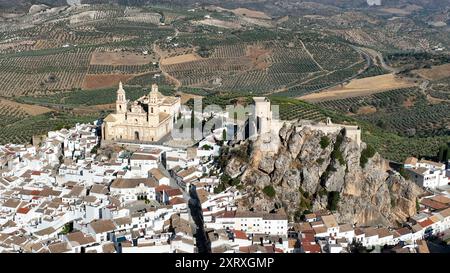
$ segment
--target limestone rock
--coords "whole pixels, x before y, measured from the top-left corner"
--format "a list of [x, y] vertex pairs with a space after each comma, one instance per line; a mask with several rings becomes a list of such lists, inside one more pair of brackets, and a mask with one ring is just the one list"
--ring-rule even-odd
[[235, 178], [242, 174], [247, 168], [247, 164], [246, 164], [239, 159], [235, 157], [233, 158], [232, 158], [226, 166], [225, 173], [229, 175], [231, 178]]
[[[330, 192], [338, 192], [340, 198], [335, 212], [339, 222], [360, 225], [378, 225], [392, 226], [404, 221], [415, 212], [415, 204], [417, 196], [423, 191], [412, 182], [404, 179], [400, 175], [388, 174], [385, 160], [378, 154], [369, 159], [364, 168], [360, 166], [361, 151], [367, 146], [364, 142], [360, 146], [355, 142], [345, 137], [345, 132], [324, 134], [326, 133], [294, 124], [282, 126], [278, 136], [271, 134], [259, 137], [251, 146], [245, 143], [240, 144], [251, 148], [249, 165], [236, 157], [230, 159], [224, 171], [232, 177], [242, 175], [241, 179], [245, 186], [247, 197], [240, 200], [241, 206], [269, 211], [281, 205], [291, 217], [300, 210], [319, 210], [327, 208]], [[276, 192], [275, 197], [268, 197], [262, 192], [263, 188], [271, 185]], [[325, 135], [329, 138], [330, 144], [326, 147], [321, 147], [320, 140]], [[341, 160], [336, 159], [332, 153], [335, 148], [339, 150]], [[339, 133], [344, 138], [339, 147], [335, 147]]]
[[39, 5], [32, 5], [29, 10], [29, 14], [36, 14], [40, 12], [48, 9], [49, 7], [47, 5], [41, 4]]

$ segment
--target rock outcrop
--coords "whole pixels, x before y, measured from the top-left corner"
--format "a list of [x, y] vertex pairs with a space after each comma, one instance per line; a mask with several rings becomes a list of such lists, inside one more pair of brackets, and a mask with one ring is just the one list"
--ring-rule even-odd
[[[394, 226], [404, 221], [416, 212], [416, 198], [423, 191], [412, 182], [406, 180], [399, 175], [388, 171], [385, 160], [376, 153], [369, 158], [365, 164], [360, 162], [361, 155], [366, 146], [365, 142], [360, 145], [345, 136], [345, 130], [327, 135], [320, 131], [292, 124], [283, 126], [278, 135], [261, 136], [254, 142], [237, 144], [231, 149], [240, 150], [243, 144], [248, 151], [248, 158], [231, 156], [225, 168], [225, 173], [233, 178], [239, 177], [248, 196], [242, 200], [242, 206], [267, 211], [283, 207], [293, 220], [308, 211], [324, 209], [330, 209], [334, 211], [339, 222], [361, 225], [375, 225]], [[268, 196], [263, 189], [273, 187], [276, 196]]]

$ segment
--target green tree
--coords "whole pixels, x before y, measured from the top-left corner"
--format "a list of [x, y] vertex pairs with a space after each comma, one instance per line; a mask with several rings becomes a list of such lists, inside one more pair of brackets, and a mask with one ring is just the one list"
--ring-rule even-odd
[[330, 141], [329, 137], [325, 136], [322, 136], [320, 142], [321, 148], [324, 149], [328, 147], [330, 143]]
[[227, 137], [227, 133], [226, 129], [223, 129], [222, 134], [222, 140], [225, 141], [226, 141]]
[[214, 193], [217, 194], [223, 192], [225, 189], [226, 188], [223, 183], [219, 183], [214, 189]]
[[370, 145], [366, 145], [368, 146], [361, 152], [360, 162], [360, 166], [364, 168], [369, 159], [373, 157], [374, 156], [376, 152], [374, 148]]
[[340, 200], [340, 196], [339, 192], [335, 191], [332, 191], [328, 193], [328, 209], [332, 211], [333, 211], [337, 210], [338, 204]]
[[73, 222], [69, 222], [71, 223], [66, 223], [63, 227], [62, 232], [61, 230], [61, 234], [67, 234], [73, 231]]
[[273, 186], [269, 185], [265, 187], [264, 187], [262, 191], [263, 191], [263, 193], [267, 195], [267, 196], [271, 198], [275, 197], [275, 193], [276, 194], [274, 187], [273, 189]]
[[450, 159], [449, 145], [444, 144], [439, 147], [438, 158], [438, 160], [441, 162], [445, 162]]

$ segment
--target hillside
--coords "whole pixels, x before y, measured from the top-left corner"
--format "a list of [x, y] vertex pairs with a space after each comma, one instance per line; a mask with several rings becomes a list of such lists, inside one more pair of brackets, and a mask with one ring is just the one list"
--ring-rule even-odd
[[345, 132], [325, 135], [320, 131], [314, 131], [294, 123], [283, 127], [278, 135], [262, 135], [256, 141], [236, 144], [225, 153], [226, 163], [225, 172], [231, 180], [240, 180], [247, 195], [243, 200], [241, 205], [249, 209], [269, 211], [283, 207], [292, 218], [298, 218], [305, 213], [325, 209], [335, 211], [339, 222], [349, 222], [360, 226], [375, 225], [394, 226], [398, 222], [403, 222], [409, 217], [416, 213], [416, 198], [421, 192], [420, 188], [410, 181], [406, 180], [401, 176], [387, 172], [386, 161], [370, 147], [363, 143], [360, 148], [356, 143], [345, 136]]

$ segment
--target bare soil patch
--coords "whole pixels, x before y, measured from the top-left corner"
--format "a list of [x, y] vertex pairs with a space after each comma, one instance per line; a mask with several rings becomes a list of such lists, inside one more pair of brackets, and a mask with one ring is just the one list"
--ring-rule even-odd
[[252, 59], [253, 65], [255, 67], [258, 69], [265, 69], [269, 67], [268, 57], [271, 55], [271, 51], [254, 45], [247, 46], [247, 50], [246, 55]]
[[444, 65], [434, 66], [433, 67], [426, 69], [421, 69], [414, 71], [414, 73], [428, 80], [439, 80], [445, 78], [450, 77], [450, 64], [442, 64]]
[[357, 114], [361, 115], [365, 115], [370, 114], [377, 112], [377, 111], [376, 107], [372, 106], [363, 106], [358, 109]]
[[90, 74], [92, 75], [86, 75], [83, 82], [82, 87], [84, 89], [97, 89], [104, 88], [113, 87], [118, 85], [120, 81], [125, 82], [129, 80], [135, 76], [136, 75], [115, 74], [98, 74], [94, 75]]
[[387, 74], [378, 76], [352, 80], [349, 84], [325, 90], [321, 92], [310, 94], [303, 96], [299, 97], [299, 99], [311, 102], [315, 102], [333, 100], [354, 97], [365, 96], [390, 90], [394, 89], [405, 88], [415, 86], [415, 84], [400, 78], [395, 77], [393, 74]]
[[226, 21], [215, 19], [203, 19], [205, 20], [196, 21], [192, 22], [194, 23], [206, 25], [213, 26], [221, 28], [234, 29], [239, 29], [242, 27], [239, 23], [235, 22]]
[[430, 96], [432, 95], [427, 94], [426, 97], [428, 102], [432, 104], [439, 104], [443, 102], [450, 102], [447, 100], [441, 99]]
[[177, 94], [181, 96], [181, 104], [183, 104], [187, 103], [190, 99], [201, 98], [203, 97], [199, 95], [190, 94], [182, 92], [178, 92]]
[[17, 108], [26, 113], [29, 115], [34, 116], [46, 113], [52, 111], [52, 109], [45, 107], [37, 105], [25, 104], [19, 103], [12, 101], [4, 99], [0, 99], [0, 109], [4, 106], [8, 107]]
[[106, 111], [115, 109], [115, 104], [113, 103], [111, 104], [105, 104], [86, 106], [81, 106], [73, 109], [73, 112], [78, 114], [95, 113], [99, 112], [103, 110], [107, 110]]
[[412, 97], [408, 97], [403, 103], [403, 106], [407, 108], [409, 108], [415, 105], [416, 100], [416, 96], [410, 96]]
[[232, 10], [232, 12], [237, 15], [249, 17], [253, 18], [264, 19], [270, 20], [272, 18], [263, 12], [252, 10], [245, 8], [239, 8]]
[[168, 65], [181, 63], [199, 60], [202, 58], [196, 54], [192, 54], [194, 53], [190, 54], [185, 54], [177, 56], [166, 58], [161, 60], [161, 65]]
[[93, 52], [90, 62], [91, 65], [143, 65], [151, 63], [151, 58], [149, 55], [145, 55], [141, 53], [123, 52]]

